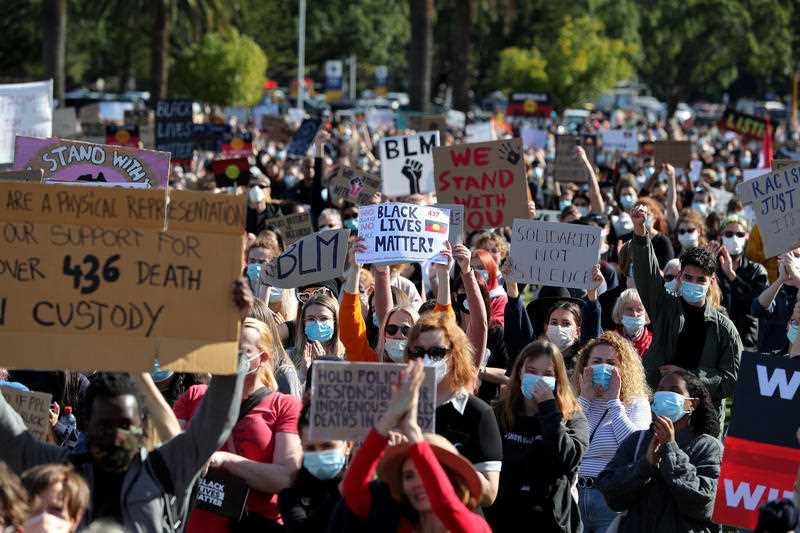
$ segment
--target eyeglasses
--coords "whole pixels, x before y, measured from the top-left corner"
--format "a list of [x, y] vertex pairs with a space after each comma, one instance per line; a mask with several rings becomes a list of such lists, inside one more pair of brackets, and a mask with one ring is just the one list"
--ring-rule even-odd
[[726, 231], [723, 233], [724, 237], [731, 238], [735, 236], [739, 238], [744, 238], [746, 234], [744, 233], [746, 232], [740, 232]]
[[407, 325], [387, 324], [385, 328], [386, 334], [391, 335], [396, 335], [399, 331], [406, 338], [411, 329], [411, 326]]
[[326, 287], [319, 287], [314, 289], [309, 289], [305, 291], [297, 293], [297, 298], [300, 303], [305, 304], [313, 298], [319, 296], [327, 295], [332, 297], [333, 293]]
[[694, 233], [695, 233], [696, 229], [694, 228], [682, 228], [677, 230], [678, 234], [681, 235], [689, 233], [689, 234]]
[[451, 348], [439, 347], [432, 347], [428, 348], [418, 348], [408, 351], [408, 357], [411, 359], [424, 358], [427, 356], [432, 361], [436, 361], [441, 360], [447, 356], [451, 350]]

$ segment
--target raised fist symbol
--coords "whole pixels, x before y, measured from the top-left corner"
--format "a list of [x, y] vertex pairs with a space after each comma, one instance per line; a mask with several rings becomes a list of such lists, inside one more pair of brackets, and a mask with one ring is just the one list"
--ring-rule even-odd
[[501, 157], [505, 159], [510, 163], [514, 165], [518, 163], [520, 159], [520, 155], [513, 147], [511, 143], [505, 143], [499, 147], [498, 151]]
[[420, 192], [420, 178], [421, 180], [423, 166], [421, 162], [407, 158], [401, 172], [409, 180], [410, 188], [410, 194], [416, 194]]

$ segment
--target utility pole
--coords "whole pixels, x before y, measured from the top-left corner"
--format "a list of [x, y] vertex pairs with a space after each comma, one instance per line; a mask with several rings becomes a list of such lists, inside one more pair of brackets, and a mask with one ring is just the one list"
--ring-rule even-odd
[[299, 0], [298, 35], [298, 57], [297, 80], [297, 108], [304, 109], [303, 105], [305, 93], [305, 78], [304, 74], [305, 66], [305, 60], [304, 56], [305, 50], [305, 34], [306, 0]]
[[357, 95], [356, 84], [357, 86], [357, 60], [356, 55], [352, 54], [349, 59], [349, 69], [350, 78], [349, 85], [349, 97], [350, 101], [354, 103], [356, 101]]

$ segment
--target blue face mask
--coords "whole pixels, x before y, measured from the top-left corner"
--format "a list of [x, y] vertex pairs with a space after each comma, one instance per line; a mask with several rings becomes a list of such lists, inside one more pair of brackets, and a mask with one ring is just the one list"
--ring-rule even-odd
[[343, 220], [343, 226], [348, 229], [354, 230], [354, 231], [358, 229], [358, 219], [356, 218], [348, 218]]
[[652, 410], [655, 415], [669, 418], [672, 422], [676, 422], [686, 414], [684, 407], [685, 397], [677, 393], [670, 391], [656, 391], [652, 405]]
[[592, 365], [592, 382], [593, 386], [598, 386], [607, 390], [611, 382], [613, 366], [608, 364], [600, 364]]
[[246, 272], [251, 288], [254, 289], [260, 278], [261, 273], [263, 266], [259, 263], [249, 263], [247, 266]]
[[537, 166], [533, 168], [533, 177], [539, 180], [543, 177], [543, 171], [542, 167], [538, 166]]
[[329, 192], [327, 188], [323, 188], [320, 193], [321, 199], [324, 201], [322, 202], [327, 202], [329, 198]]
[[326, 342], [332, 339], [334, 331], [333, 320], [326, 320], [321, 322], [311, 321], [306, 322], [304, 329], [304, 333], [309, 341]]
[[650, 178], [654, 173], [655, 168], [652, 166], [646, 166], [644, 169], [644, 175], [648, 178]]
[[521, 389], [525, 398], [530, 400], [534, 398], [533, 391], [537, 383], [541, 380], [549, 387], [551, 391], [554, 391], [556, 384], [556, 378], [552, 376], [541, 376], [529, 373], [523, 373], [521, 381]]
[[644, 316], [638, 316], [623, 315], [622, 320], [623, 327], [627, 333], [631, 335], [639, 333], [645, 325], [646, 320]]
[[564, 199], [559, 201], [559, 210], [562, 210], [572, 205], [572, 201]]
[[483, 269], [475, 269], [475, 272], [483, 278], [484, 282], [488, 283], [489, 279], [489, 272]]
[[793, 320], [789, 324], [787, 331], [787, 337], [790, 343], [793, 344], [797, 342], [798, 336], [798, 322]]
[[688, 304], [699, 304], [704, 298], [707, 292], [708, 286], [685, 281], [681, 281], [681, 295]]
[[310, 452], [304, 452], [303, 465], [306, 470], [319, 480], [329, 480], [334, 478], [342, 469], [345, 463], [345, 456], [342, 448], [338, 448], [329, 450]]
[[703, 216], [706, 216], [708, 213], [708, 205], [704, 203], [696, 202], [692, 203], [691, 207]]
[[[284, 183], [287, 188], [294, 188], [297, 183], [297, 177], [292, 174], [286, 174], [284, 177]], [[328, 189], [324, 189], [322, 190], [326, 190]]]
[[665, 281], [664, 286], [665, 290], [671, 293], [674, 293], [677, 282], [677, 279], [674, 279], [670, 281]]
[[620, 198], [620, 203], [624, 209], [628, 210], [633, 207], [637, 199], [635, 196], [629, 195], [622, 195]]

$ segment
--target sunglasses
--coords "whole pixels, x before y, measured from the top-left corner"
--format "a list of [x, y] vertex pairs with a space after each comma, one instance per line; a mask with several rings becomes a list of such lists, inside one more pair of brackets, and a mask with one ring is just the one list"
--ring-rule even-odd
[[387, 324], [385, 328], [386, 334], [391, 335], [396, 335], [399, 331], [406, 338], [411, 329], [411, 326], [407, 325]]
[[451, 348], [437, 347], [432, 347], [428, 348], [418, 348], [408, 351], [408, 357], [411, 359], [424, 358], [427, 356], [432, 361], [436, 361], [441, 360], [446, 357], [451, 350]]
[[305, 304], [313, 298], [319, 296], [325, 295], [334, 296], [330, 289], [323, 287], [319, 287], [321, 288], [312, 289], [302, 292], [297, 293], [297, 298], [300, 303]]
[[723, 233], [724, 237], [731, 238], [735, 236], [739, 238], [744, 238], [746, 234], [743, 232], [724, 231], [726, 232]]
[[685, 229], [687, 228], [682, 228], [677, 230], [678, 234], [682, 235], [685, 234], [690, 233], [688, 234], [695, 233], [696, 229], [694, 228]]

